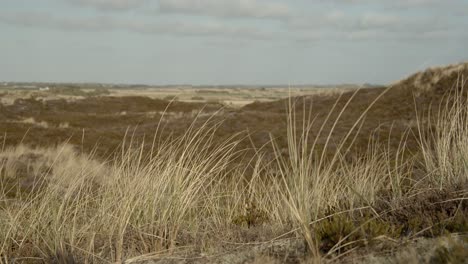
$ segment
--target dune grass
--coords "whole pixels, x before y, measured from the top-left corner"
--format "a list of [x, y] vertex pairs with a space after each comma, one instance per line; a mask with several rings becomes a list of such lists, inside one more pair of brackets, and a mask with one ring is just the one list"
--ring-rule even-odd
[[443, 189], [446, 186], [453, 185], [460, 185], [465, 186], [468, 182], [468, 105], [465, 87], [467, 81], [460, 78], [453, 87], [459, 89], [451, 89], [452, 93], [448, 94], [444, 104], [433, 108], [435, 111], [428, 111], [426, 119], [426, 124], [430, 129], [419, 128], [421, 142], [421, 149], [426, 175], [433, 184], [433, 188]]
[[[161, 140], [156, 134], [152, 151], [146, 152], [144, 147], [130, 136], [124, 140], [120, 149], [112, 159], [101, 161], [66, 144], [54, 148], [42, 149], [23, 146], [3, 150], [0, 154], [0, 263], [16, 261], [32, 262], [37, 261], [65, 263], [130, 263], [170, 256], [196, 256], [215, 257], [223, 242], [267, 244], [285, 238], [303, 241], [305, 246], [303, 261], [317, 263], [338, 259], [360, 245], [365, 245], [377, 238], [400, 239], [401, 232], [398, 221], [389, 223], [383, 220], [388, 212], [404, 209], [404, 201], [429, 192], [434, 189], [457, 192], [455, 200], [462, 203], [466, 196], [468, 148], [468, 111], [466, 102], [458, 100], [440, 111], [436, 123], [420, 121], [420, 153], [408, 158], [403, 158], [405, 149], [404, 135], [396, 153], [369, 140], [368, 151], [357, 156], [351, 154], [349, 150], [366, 113], [358, 119], [345, 137], [336, 142], [331, 131], [326, 137], [325, 146], [319, 149], [317, 141], [319, 135], [311, 136], [310, 128], [328, 123], [335, 127], [338, 121], [326, 118], [324, 124], [315, 124], [313, 112], [295, 113], [293, 100], [288, 114], [287, 149], [285, 154], [271, 138], [274, 156], [268, 159], [262, 149], [257, 149], [255, 157], [247, 164], [235, 162], [244, 154], [236, 148], [244, 135], [234, 135], [220, 144], [213, 141], [214, 134], [219, 124], [209, 120], [199, 127], [193, 125], [180, 137]], [[232, 235], [239, 230], [249, 231], [259, 227], [269, 240], [248, 239]], [[336, 146], [336, 151], [332, 157], [325, 155], [325, 148]], [[331, 109], [329, 114], [337, 110], [339, 119], [351, 100], [341, 109]], [[423, 176], [415, 179], [415, 167], [425, 172]], [[423, 229], [432, 226], [417, 226]]]

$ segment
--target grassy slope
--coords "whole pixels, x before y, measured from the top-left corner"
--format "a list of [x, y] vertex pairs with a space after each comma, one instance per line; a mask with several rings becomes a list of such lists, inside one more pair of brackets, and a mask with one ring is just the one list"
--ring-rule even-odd
[[[411, 111], [411, 78], [388, 91], [382, 101], [388, 103], [369, 110], [366, 124], [359, 130], [366, 142], [366, 151], [358, 157], [345, 157], [338, 149], [348, 147], [338, 142], [354, 127], [359, 128], [362, 124], [355, 121], [382, 90], [365, 90], [356, 94], [350, 104], [350, 110], [344, 108], [351, 94], [344, 94], [338, 102], [333, 98], [313, 98], [318, 107], [319, 119], [304, 119], [301, 103], [309, 106], [308, 99], [290, 105], [289, 111], [283, 111], [284, 102], [259, 106], [249, 106], [235, 114], [265, 130], [274, 126], [263, 126], [264, 122], [278, 125], [281, 116], [284, 125], [265, 152], [258, 151], [249, 170], [242, 164], [232, 162], [243, 156], [241, 136], [219, 142], [219, 135], [231, 134], [224, 131], [226, 125], [232, 125], [233, 119], [219, 125], [217, 117], [207, 121], [203, 118], [173, 139], [161, 141], [153, 151], [137, 140], [122, 143], [122, 151], [113, 159], [105, 163], [96, 162], [91, 154], [83, 153], [67, 145], [49, 148], [16, 147], [4, 149], [0, 155], [1, 189], [0, 255], [3, 261], [26, 258], [30, 260], [93, 262], [102, 263], [124, 260], [128, 262], [171, 257], [189, 258], [192, 262], [221, 261], [239, 262], [254, 261], [264, 254], [272, 261], [306, 262], [342, 259], [356, 248], [362, 256], [368, 250], [393, 249], [401, 243], [422, 236], [438, 236], [448, 233], [467, 232], [466, 173], [468, 127], [468, 111], [465, 97], [459, 94], [437, 119], [416, 123], [413, 147], [419, 154], [404, 159], [400, 157], [407, 149], [406, 145], [368, 144], [369, 132], [383, 120], [397, 122]], [[430, 101], [441, 100], [436, 89], [416, 98], [418, 108], [428, 107]], [[74, 107], [60, 106], [91, 120], [86, 111], [97, 113], [99, 109]], [[335, 109], [318, 137], [322, 125], [336, 101]], [[462, 249], [452, 254], [463, 257], [465, 244], [460, 241]], [[117, 106], [133, 112], [138, 112], [121, 102]], [[453, 82], [451, 74], [444, 82]], [[139, 104], [132, 107], [152, 107]], [[436, 253], [436, 257], [451, 257]], [[330, 150], [322, 155], [323, 148]]]

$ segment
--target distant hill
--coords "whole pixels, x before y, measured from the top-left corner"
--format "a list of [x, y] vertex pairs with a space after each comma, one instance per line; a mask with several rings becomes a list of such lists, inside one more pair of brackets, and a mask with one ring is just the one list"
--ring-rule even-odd
[[[398, 148], [403, 137], [408, 136], [406, 147], [409, 151], [418, 150], [418, 143], [414, 134], [417, 128], [416, 115], [424, 113], [441, 103], [447, 93], [457, 91], [466, 84], [468, 76], [468, 62], [430, 69], [414, 74], [387, 87], [376, 87], [372, 85], [364, 85], [360, 88], [346, 89], [340, 94], [335, 91], [329, 93], [321, 92], [315, 95], [302, 96], [269, 102], [255, 102], [239, 109], [223, 108], [216, 116], [210, 117], [213, 112], [221, 109], [222, 105], [214, 104], [173, 102], [166, 115], [161, 114], [170, 101], [138, 97], [92, 97], [67, 101], [63, 99], [44, 101], [34, 98], [19, 99], [12, 105], [0, 106], [0, 135], [7, 134], [8, 144], [19, 143], [27, 133], [24, 142], [36, 145], [47, 145], [59, 143], [69, 139], [70, 144], [82, 145], [83, 131], [86, 131], [85, 149], [93, 149], [98, 141], [103, 153], [109, 151], [120, 144], [123, 136], [129, 128], [138, 127], [134, 134], [136, 138], [144, 138], [153, 135], [160, 120], [164, 120], [165, 135], [179, 135], [184, 133], [193, 120], [195, 112], [203, 108], [206, 113], [198, 117], [200, 125], [209, 118], [221, 122], [213, 140], [220, 140], [242, 131], [249, 131], [250, 137], [241, 143], [240, 148], [261, 147], [269, 144], [271, 137], [275, 138], [281, 149], [286, 149], [287, 109], [291, 102], [300, 128], [302, 118], [315, 120], [310, 132], [311, 141], [316, 141], [318, 148], [325, 148], [328, 136], [333, 131], [326, 149], [332, 154], [341, 140], [347, 135], [351, 128], [356, 128], [350, 139], [354, 140], [354, 150], [359, 151], [367, 148], [370, 138], [394, 149]], [[24, 121], [32, 118], [37, 123], [44, 122], [50, 125], [46, 128], [32, 125]], [[334, 121], [340, 116], [335, 126]], [[357, 126], [356, 121], [362, 121]]]
[[[366, 148], [370, 134], [394, 148], [398, 147], [402, 137], [409, 130], [417, 128], [416, 113], [425, 113], [432, 107], [439, 105], [443, 99], [443, 95], [456, 90], [460, 90], [463, 85], [466, 91], [466, 79], [468, 79], [468, 62], [442, 67], [432, 68], [414, 74], [387, 87], [375, 88], [364, 88], [357, 90], [344, 92], [341, 96], [336, 94], [298, 97], [293, 99], [295, 110], [300, 121], [303, 112], [310, 113], [315, 120], [315, 125], [311, 128], [312, 137], [318, 135], [321, 126], [325, 121], [329, 113], [335, 104], [334, 110], [319, 138], [318, 144], [324, 144], [335, 120], [342, 109], [346, 106], [332, 134], [333, 140], [337, 141], [345, 136], [366, 109], [373, 103], [365, 116], [363, 124], [357, 136], [356, 148]], [[258, 140], [260, 146], [268, 141], [266, 134], [271, 133], [278, 135], [284, 135], [285, 127], [285, 116], [290, 100], [286, 99], [272, 102], [257, 102], [247, 105], [238, 113], [227, 122], [228, 126], [237, 124], [257, 133], [252, 138]], [[408, 149], [417, 149], [417, 143], [409, 132]], [[348, 100], [350, 102], [346, 108]]]

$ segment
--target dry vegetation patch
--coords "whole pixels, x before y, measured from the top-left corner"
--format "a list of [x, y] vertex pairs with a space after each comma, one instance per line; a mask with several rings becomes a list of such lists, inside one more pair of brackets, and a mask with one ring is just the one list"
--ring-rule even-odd
[[[451, 242], [423, 244], [416, 241], [416, 249], [405, 248], [422, 237], [431, 238], [468, 233], [468, 174], [466, 170], [468, 158], [468, 105], [462, 81], [445, 97], [429, 93], [414, 99], [410, 83], [387, 89], [365, 89], [328, 96], [309, 96], [268, 103], [255, 103], [239, 109], [227, 109], [218, 104], [193, 104], [140, 97], [92, 97], [69, 102], [62, 100], [47, 101], [31, 98], [18, 100], [12, 105], [2, 106], [2, 124], [8, 125], [7, 132], [17, 138], [2, 137], [4, 143], [0, 155], [0, 262], [109, 263], [263, 263], [311, 263], [371, 260], [382, 262], [409, 259], [429, 263], [455, 262], [465, 258], [466, 242], [461, 235]], [[433, 81], [438, 86], [454, 77], [455, 71]], [[418, 247], [430, 249], [425, 256]], [[60, 127], [65, 120], [70, 125]]]

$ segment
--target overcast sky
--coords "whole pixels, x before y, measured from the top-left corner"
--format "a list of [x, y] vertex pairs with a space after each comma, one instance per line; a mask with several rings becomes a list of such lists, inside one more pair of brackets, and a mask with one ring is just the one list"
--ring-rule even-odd
[[283, 84], [388, 83], [430, 66], [454, 63], [468, 60], [468, 0], [235, 0], [0, 0], [0, 81], [102, 82], [113, 83], [183, 84]]

